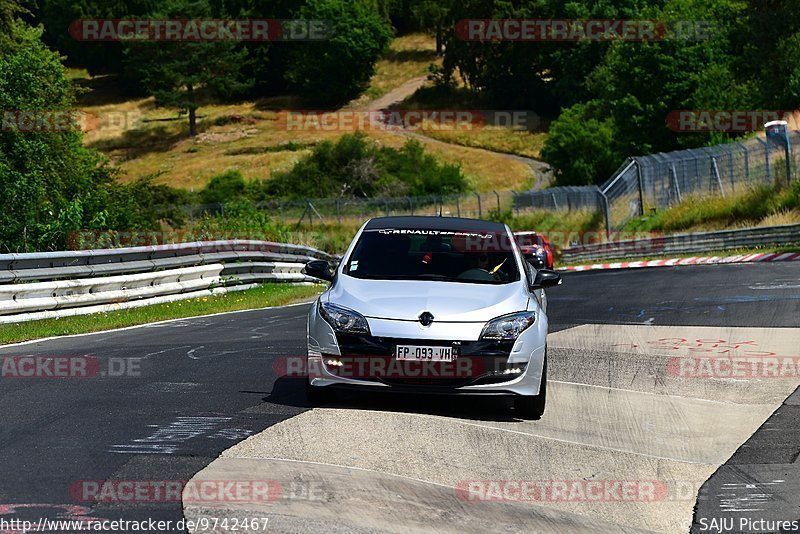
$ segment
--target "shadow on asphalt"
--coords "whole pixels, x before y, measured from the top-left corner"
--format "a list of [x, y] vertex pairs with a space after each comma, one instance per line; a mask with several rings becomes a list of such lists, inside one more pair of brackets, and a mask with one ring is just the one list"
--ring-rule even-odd
[[356, 391], [352, 390], [336, 390], [335, 400], [319, 405], [311, 404], [305, 397], [304, 386], [305, 377], [282, 377], [275, 381], [271, 394], [263, 398], [264, 402], [302, 408], [322, 407], [333, 409], [350, 409], [395, 412], [430, 415], [488, 422], [523, 422], [524, 420], [514, 416], [511, 397], [500, 396], [459, 396]]

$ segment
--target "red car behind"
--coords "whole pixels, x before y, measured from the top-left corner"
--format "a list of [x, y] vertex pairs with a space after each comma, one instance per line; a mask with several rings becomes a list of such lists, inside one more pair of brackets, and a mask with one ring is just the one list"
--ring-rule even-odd
[[539, 268], [553, 269], [554, 265], [554, 257], [551, 245], [547, 238], [535, 231], [514, 232], [516, 239], [525, 258]]

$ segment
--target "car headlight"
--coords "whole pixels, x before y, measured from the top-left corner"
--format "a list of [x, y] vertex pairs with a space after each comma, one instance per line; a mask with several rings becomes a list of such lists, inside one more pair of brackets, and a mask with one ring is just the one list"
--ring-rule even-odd
[[516, 340], [523, 331], [535, 323], [535, 313], [531, 311], [526, 311], [506, 315], [493, 319], [486, 324], [481, 334], [480, 340]]
[[333, 328], [337, 332], [351, 334], [368, 334], [370, 333], [367, 321], [362, 315], [352, 310], [330, 303], [320, 303], [319, 309], [321, 315]]

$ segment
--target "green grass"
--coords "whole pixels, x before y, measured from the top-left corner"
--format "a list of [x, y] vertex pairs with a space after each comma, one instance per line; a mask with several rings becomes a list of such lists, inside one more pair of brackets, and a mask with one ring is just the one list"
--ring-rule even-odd
[[321, 286], [295, 286], [283, 284], [266, 284], [260, 287], [242, 291], [168, 303], [156, 304], [144, 307], [89, 315], [40, 320], [0, 326], [0, 344], [5, 344], [56, 336], [94, 332], [172, 319], [176, 319], [216, 313], [284, 305], [309, 299], [321, 292]]
[[784, 185], [755, 187], [735, 195], [722, 196], [696, 195], [685, 197], [682, 203], [666, 210], [658, 211], [649, 216], [635, 218], [626, 225], [625, 230], [673, 232], [719, 230], [729, 228], [800, 222], [800, 180], [796, 180], [790, 188]]

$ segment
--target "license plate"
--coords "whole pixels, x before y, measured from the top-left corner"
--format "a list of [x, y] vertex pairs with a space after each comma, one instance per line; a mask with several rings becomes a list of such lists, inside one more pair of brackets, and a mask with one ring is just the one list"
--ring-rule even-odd
[[458, 356], [455, 347], [434, 346], [397, 345], [395, 354], [397, 360], [450, 362], [455, 360]]

